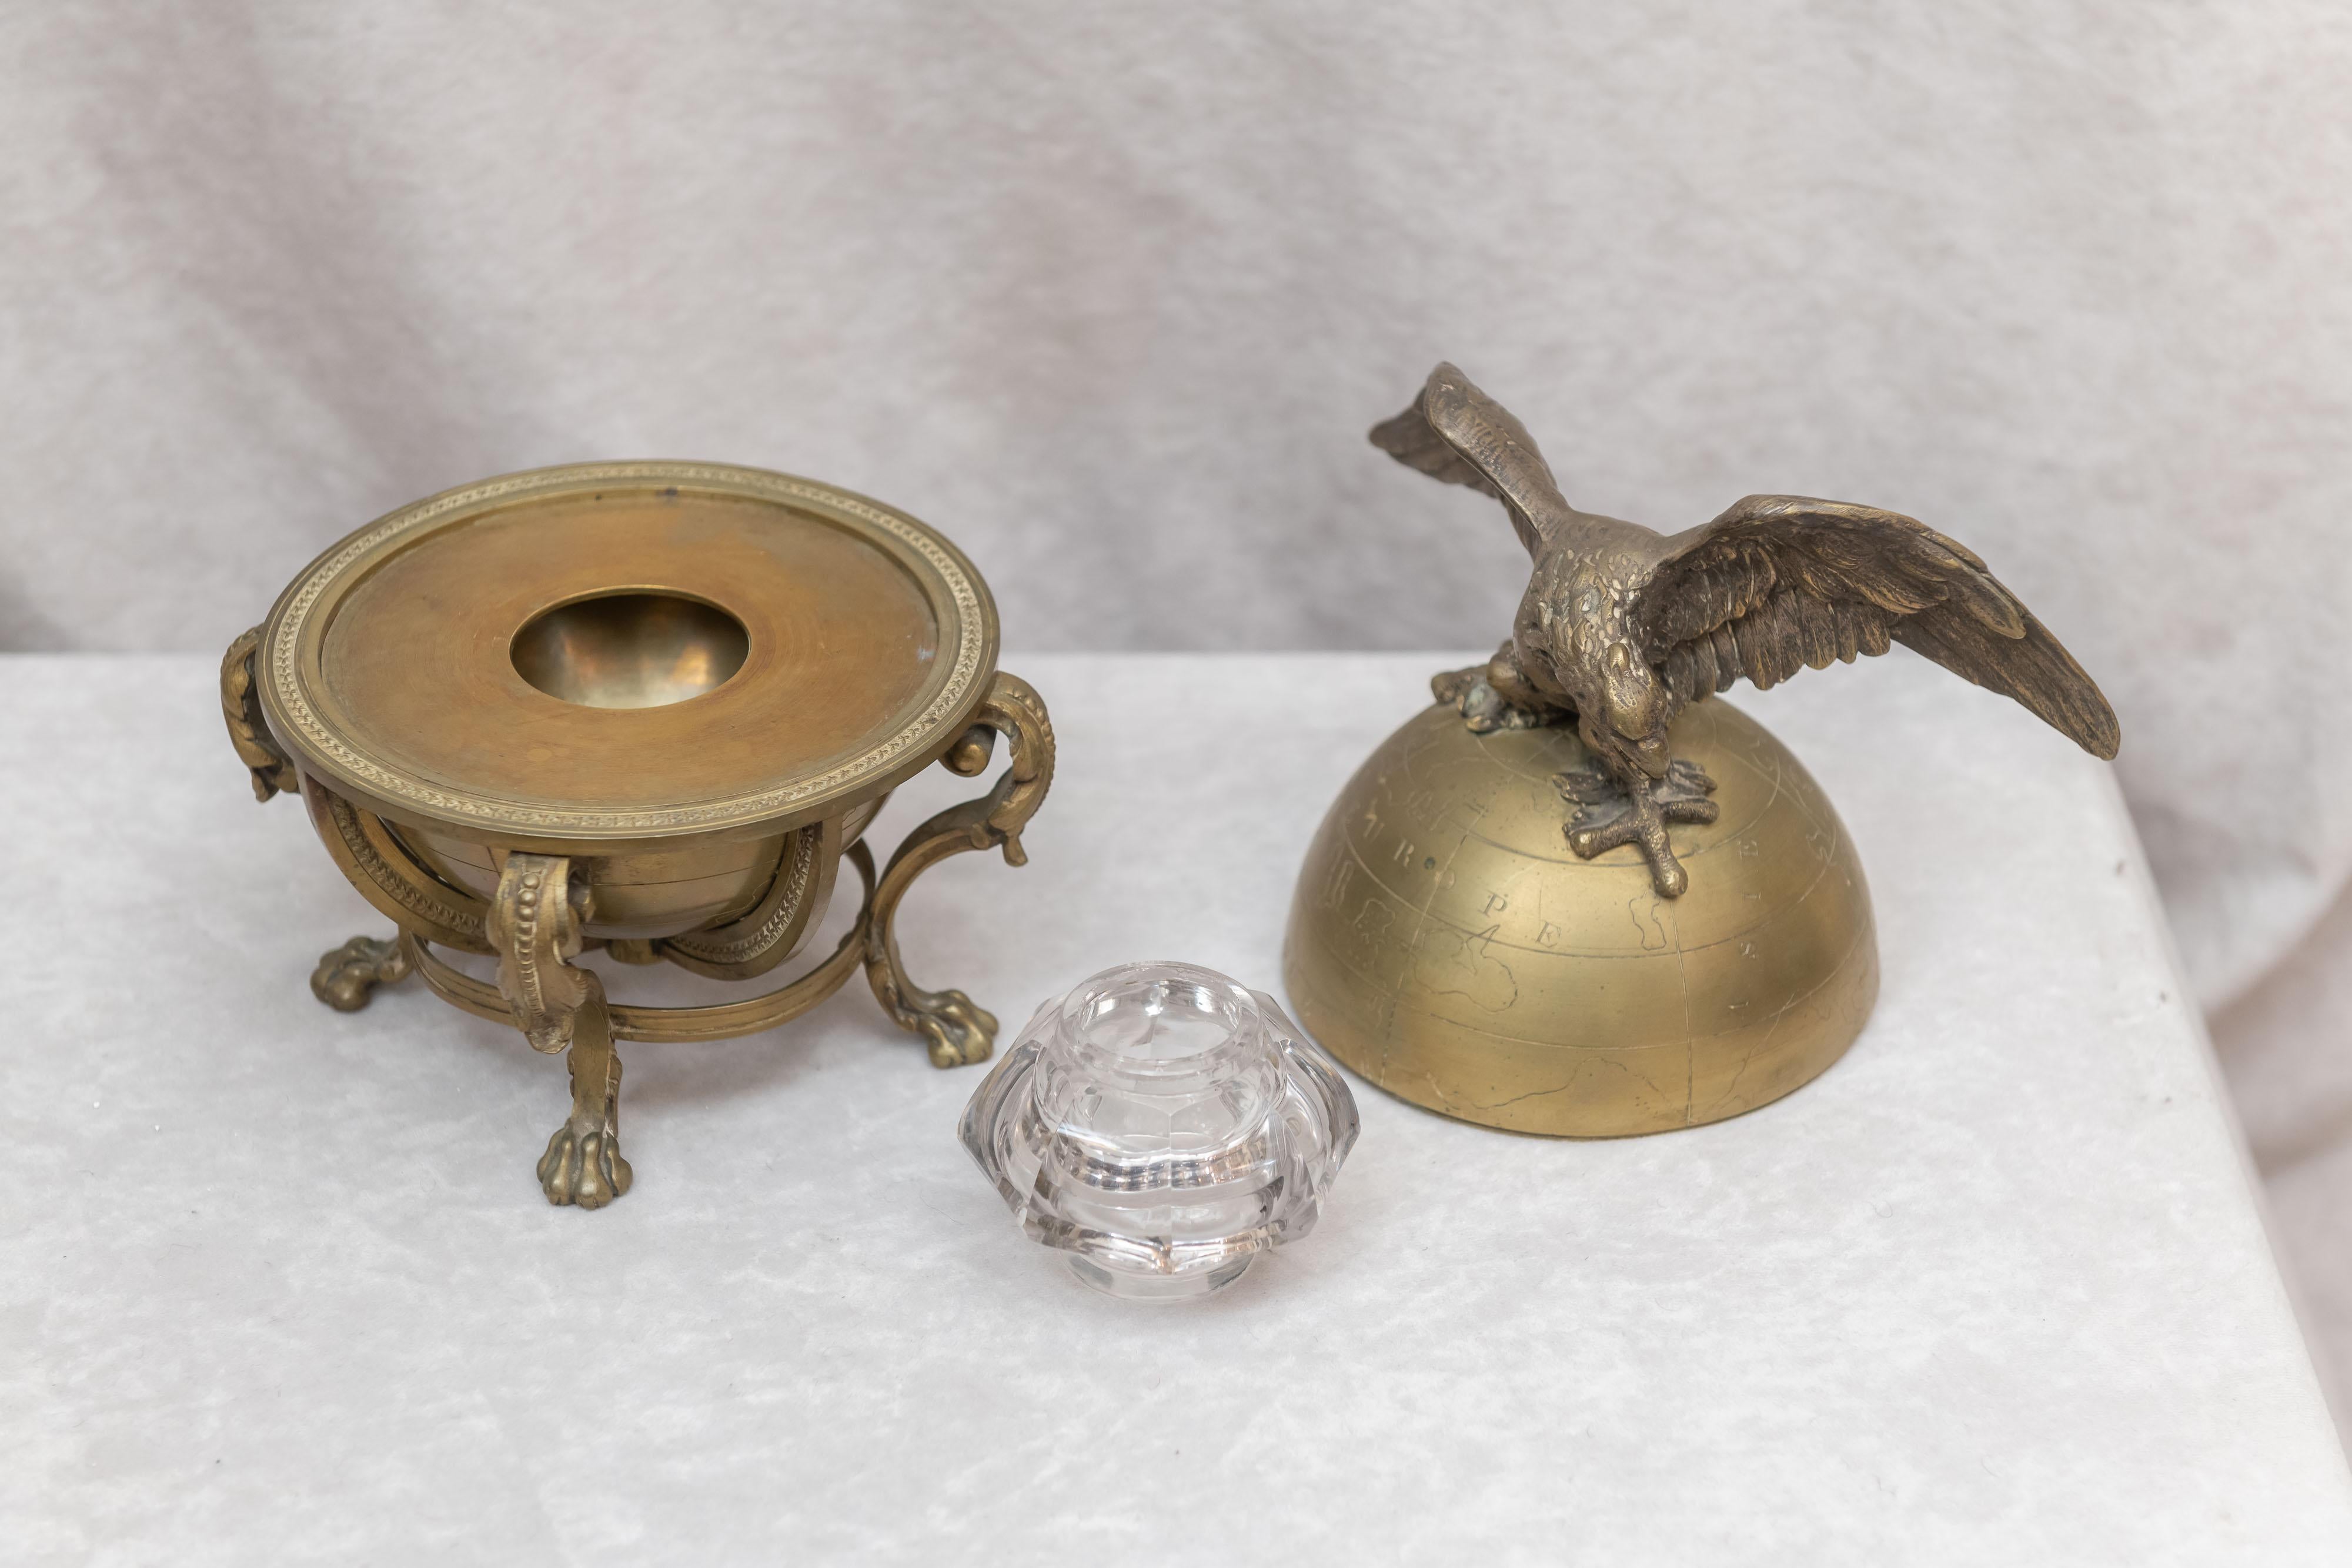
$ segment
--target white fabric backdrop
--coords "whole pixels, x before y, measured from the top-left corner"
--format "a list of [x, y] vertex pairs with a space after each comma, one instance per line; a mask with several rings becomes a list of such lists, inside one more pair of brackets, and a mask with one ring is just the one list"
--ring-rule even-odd
[[[2328, 0], [2195, 4], [1273, 5], [204, 5], [15, 6], [0, 22], [0, 647], [211, 650], [258, 618], [293, 569], [326, 542], [405, 499], [498, 471], [594, 456], [709, 456], [810, 473], [879, 495], [942, 526], [989, 573], [1015, 647], [1446, 646], [1496, 637], [1520, 582], [1517, 547], [1492, 505], [1399, 471], [1361, 441], [1444, 355], [1522, 413], [1579, 503], [1669, 528], [1691, 525], [1750, 489], [1822, 494], [1909, 510], [1974, 545], [2101, 677], [2124, 719], [2123, 774], [2198, 988], [2219, 1015], [2258, 1155], [2338, 1205], [2352, 1185], [2352, 1072], [2337, 1063], [2330, 967], [2352, 950], [2352, 914], [2320, 924], [2352, 863], [2345, 606], [2352, 581], [2352, 9]], [[2302, 1220], [2315, 1317], [2352, 1343], [2352, 1264], [2317, 1218]]]

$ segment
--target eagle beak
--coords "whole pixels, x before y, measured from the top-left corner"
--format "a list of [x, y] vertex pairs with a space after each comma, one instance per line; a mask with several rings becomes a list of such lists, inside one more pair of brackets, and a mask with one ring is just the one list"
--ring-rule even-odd
[[1654, 779], [1664, 779], [1668, 772], [1671, 765], [1670, 745], [1663, 736], [1653, 735], [1639, 739], [1635, 747], [1637, 759], [1643, 771]]

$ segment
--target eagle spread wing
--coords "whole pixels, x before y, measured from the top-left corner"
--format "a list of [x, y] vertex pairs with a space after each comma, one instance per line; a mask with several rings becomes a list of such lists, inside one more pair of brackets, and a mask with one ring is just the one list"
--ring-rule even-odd
[[1968, 549], [1908, 517], [1863, 507], [1803, 497], [1752, 495], [1712, 522], [1665, 540], [1664, 561], [1643, 593], [1636, 611], [1651, 660], [1683, 701], [1699, 700], [1744, 677], [1765, 689], [1805, 668], [1886, 652], [1891, 641], [1902, 643], [1975, 684], [2010, 696], [2096, 756], [2112, 758], [2120, 744], [2117, 718], [2094, 682], [2061, 644]]
[[1432, 373], [1412, 406], [1371, 429], [1370, 441], [1402, 463], [1444, 482], [1464, 485], [1500, 499], [1506, 506], [1523, 545], [1534, 554], [1546, 533], [1572, 514], [1532, 437], [1516, 417], [1480, 391], [1454, 365], [1441, 362]]

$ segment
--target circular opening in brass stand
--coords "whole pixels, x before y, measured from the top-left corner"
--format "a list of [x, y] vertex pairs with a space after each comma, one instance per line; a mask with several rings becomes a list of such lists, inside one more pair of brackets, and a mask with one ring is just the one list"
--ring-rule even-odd
[[667, 591], [630, 591], [572, 601], [546, 610], [523, 625], [510, 646], [513, 666], [529, 685], [562, 701], [598, 708], [623, 709], [661, 706], [691, 699], [721, 685], [740, 670], [749, 653], [748, 632], [737, 617], [702, 601]]

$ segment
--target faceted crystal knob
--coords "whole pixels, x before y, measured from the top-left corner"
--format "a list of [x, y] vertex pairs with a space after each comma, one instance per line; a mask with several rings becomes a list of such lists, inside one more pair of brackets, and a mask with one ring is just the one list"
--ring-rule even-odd
[[1203, 1295], [1236, 1280], [1258, 1253], [1307, 1234], [1360, 1128], [1354, 1101], [1335, 1063], [1292, 1023], [1274, 999], [1214, 971], [1183, 964], [1139, 963], [1106, 970], [1041, 1007], [966, 1106], [959, 1129], [964, 1145], [1033, 1239], [1068, 1251], [1071, 1269], [1088, 1285], [1121, 1298], [1171, 1300]]

